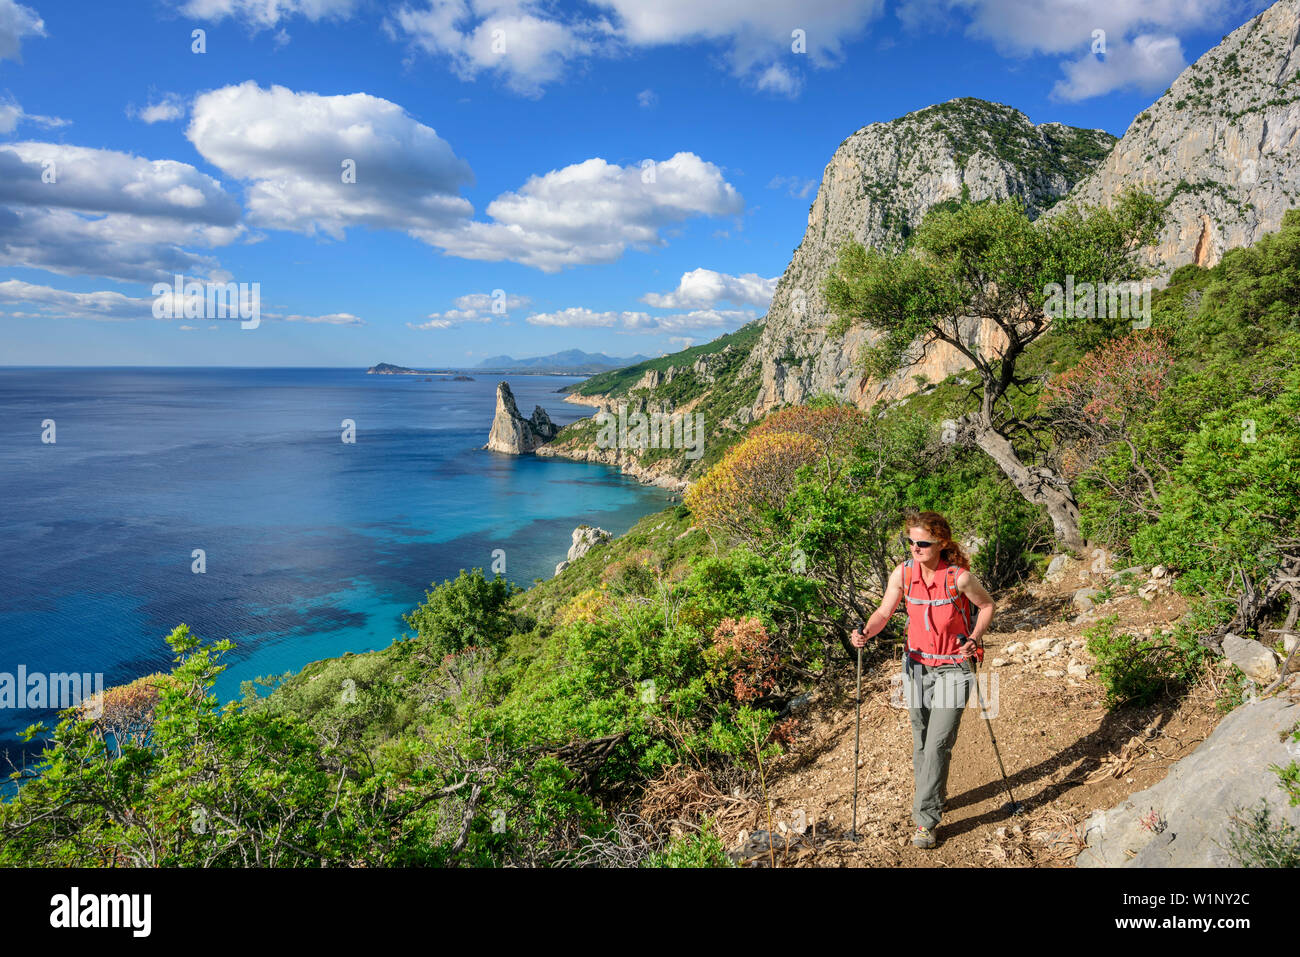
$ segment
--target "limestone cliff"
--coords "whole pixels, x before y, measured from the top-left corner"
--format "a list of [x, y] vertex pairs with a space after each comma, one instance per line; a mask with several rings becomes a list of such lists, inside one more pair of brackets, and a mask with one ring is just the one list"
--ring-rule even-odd
[[[824, 329], [833, 319], [821, 291], [843, 241], [851, 239], [879, 249], [896, 249], [930, 209], [939, 203], [1020, 196], [1034, 216], [1060, 199], [1105, 156], [1116, 140], [1105, 131], [1076, 129], [1052, 122], [1036, 126], [1014, 108], [966, 97], [933, 106], [890, 121], [863, 127], [842, 143], [826, 166], [802, 241], [777, 286], [759, 342], [745, 365], [760, 375], [760, 386], [749, 412], [755, 418], [780, 405], [800, 403], [823, 391], [866, 407], [880, 399], [914, 391], [913, 374], [925, 374], [934, 382], [964, 367], [959, 352], [940, 345], [931, 350], [925, 369], [913, 369], [886, 383], [863, 381], [855, 368], [856, 357], [868, 334], [861, 327], [840, 338], [828, 339]], [[971, 335], [988, 340], [994, 330], [971, 328]]]
[[1136, 185], [1170, 202], [1166, 224], [1158, 246], [1144, 257], [1165, 275], [1188, 262], [1212, 267], [1227, 249], [1253, 244], [1265, 233], [1278, 230], [1284, 211], [1300, 204], [1300, 163], [1295, 162], [1300, 136], [1300, 0], [1281, 0], [1236, 30], [1185, 70], [1153, 105], [1138, 116], [1106, 160], [1074, 190], [1070, 200], [1091, 204], [1108, 203], [1127, 185]]
[[488, 441], [483, 448], [495, 451], [513, 454], [525, 454], [533, 452], [556, 436], [558, 429], [541, 406], [536, 406], [531, 418], [525, 418], [519, 413], [514, 396], [507, 382], [502, 381], [498, 384], [496, 410]]

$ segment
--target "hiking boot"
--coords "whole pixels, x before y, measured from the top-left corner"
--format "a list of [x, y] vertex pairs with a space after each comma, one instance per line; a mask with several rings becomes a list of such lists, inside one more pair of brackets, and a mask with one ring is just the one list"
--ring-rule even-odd
[[912, 843], [916, 847], [924, 849], [932, 849], [936, 847], [936, 840], [933, 828], [918, 825], [912, 839]]

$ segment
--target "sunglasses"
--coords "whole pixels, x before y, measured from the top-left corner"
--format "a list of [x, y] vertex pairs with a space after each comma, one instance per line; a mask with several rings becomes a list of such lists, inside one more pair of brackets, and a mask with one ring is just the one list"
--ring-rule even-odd
[[935, 544], [933, 541], [918, 541], [908, 538], [907, 541], [912, 545], [921, 548], [928, 548]]

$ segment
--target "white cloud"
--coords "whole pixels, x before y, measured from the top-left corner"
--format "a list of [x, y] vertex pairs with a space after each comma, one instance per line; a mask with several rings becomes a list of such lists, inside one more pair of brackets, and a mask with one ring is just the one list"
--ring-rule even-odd
[[528, 97], [540, 96], [544, 85], [564, 77], [571, 62], [594, 53], [612, 50], [613, 29], [606, 20], [564, 22], [548, 17], [541, 3], [522, 0], [431, 0], [421, 7], [402, 6], [387, 22], [388, 32], [395, 37], [404, 35], [416, 49], [430, 55], [447, 57], [455, 74], [468, 81], [485, 71], [497, 74], [509, 88]]
[[142, 216], [167, 217], [222, 226], [235, 226], [241, 214], [237, 202], [222, 189], [220, 182], [185, 163], [169, 160], [150, 160], [121, 152], [60, 144], [30, 141], [0, 144], [0, 202], [76, 209], [94, 212], [116, 212]]
[[[794, 97], [802, 87], [801, 67], [806, 63], [822, 69], [842, 61], [844, 42], [857, 36], [883, 8], [883, 0], [776, 0], [711, 3], [698, 0], [592, 0], [591, 6], [608, 10], [610, 18], [556, 18], [545, 3], [534, 0], [427, 0], [417, 6], [404, 5], [385, 22], [390, 36], [407, 39], [415, 50], [448, 59], [457, 76], [469, 80], [484, 72], [495, 72], [511, 89], [528, 96], [540, 96], [545, 85], [566, 78], [585, 58], [625, 56], [630, 48], [709, 43], [722, 45], [725, 68], [761, 91]], [[796, 52], [794, 30], [803, 30], [803, 51]], [[637, 99], [642, 107], [652, 105], [644, 91]]]
[[493, 312], [493, 308], [498, 299], [487, 293], [473, 293], [457, 297], [454, 301], [456, 308], [440, 313], [431, 313], [423, 323], [405, 323], [409, 328], [420, 330], [445, 329], [471, 322], [486, 323], [493, 321], [494, 316], [503, 316], [511, 310], [525, 307], [532, 301], [528, 296], [506, 295], [501, 299], [505, 313]]
[[817, 185], [818, 181], [814, 179], [805, 179], [794, 175], [787, 177], [775, 176], [767, 185], [768, 189], [785, 189], [788, 195], [793, 198], [807, 199]]
[[658, 97], [652, 89], [646, 89], [637, 94], [638, 105], [643, 108], [651, 108], [656, 105], [658, 101]]
[[409, 328], [420, 330], [445, 329], [471, 322], [484, 323], [490, 322], [492, 318], [490, 314], [485, 314], [471, 310], [450, 310], [440, 313], [431, 313], [423, 323], [405, 323]]
[[[508, 260], [554, 272], [570, 265], [615, 261], [627, 249], [665, 245], [659, 231], [697, 215], [728, 215], [743, 212], [743, 200], [715, 166], [686, 151], [658, 163], [620, 167], [597, 157], [529, 179], [519, 190], [499, 195], [485, 210], [491, 221], [473, 221], [471, 204], [457, 194], [461, 184], [474, 182], [472, 171], [432, 129], [417, 122], [395, 103], [365, 94], [323, 96], [276, 87], [264, 91], [251, 81], [200, 95], [194, 102], [187, 136], [205, 158], [231, 176], [248, 182], [246, 207], [254, 225], [344, 238], [347, 226], [397, 229], [457, 257], [491, 261]], [[349, 161], [355, 170], [355, 182], [344, 182], [343, 172]]]
[[558, 312], [533, 314], [527, 317], [526, 321], [533, 325], [556, 327], [606, 328], [634, 323], [640, 320], [649, 318], [646, 313], [623, 312], [598, 312], [582, 307], [571, 307]]
[[[858, 36], [883, 8], [883, 0], [765, 0], [761, 2], [702, 2], [698, 0], [592, 0], [593, 4], [617, 12], [620, 36], [634, 46], [652, 46], [707, 41], [722, 43], [730, 72], [768, 91], [791, 96], [801, 83], [793, 68], [806, 60], [817, 68], [831, 67], [842, 60], [844, 43]], [[795, 29], [803, 31], [806, 54], [793, 53]]]
[[228, 17], [241, 20], [255, 30], [269, 29], [292, 17], [302, 17], [313, 22], [325, 19], [343, 19], [351, 16], [359, 4], [359, 0], [178, 0], [173, 0], [183, 14], [200, 20], [219, 21]]
[[9, 59], [17, 61], [21, 59], [21, 41], [27, 37], [44, 37], [46, 34], [43, 21], [35, 10], [17, 3], [13, 0], [0, 0], [0, 60]]
[[38, 312], [22, 315], [45, 318], [74, 318], [111, 321], [153, 319], [153, 298], [132, 298], [114, 291], [100, 291], [88, 293], [75, 293], [12, 279], [0, 283], [0, 304], [17, 304], [35, 308]]
[[[1149, 93], [1166, 87], [1186, 65], [1178, 36], [1236, 26], [1268, 4], [1252, 0], [1106, 0], [1084, 3], [1073, 0], [906, 0], [897, 13], [905, 23], [927, 33], [957, 13], [965, 14], [967, 35], [990, 40], [1001, 55], [1012, 56], [1075, 54], [1076, 58], [1061, 64], [1067, 78], [1058, 82], [1052, 93], [1058, 99], [1080, 100], [1130, 86]], [[1106, 52], [1100, 58], [1092, 51], [1101, 30]]]
[[557, 312], [530, 315], [526, 320], [531, 325], [555, 327], [613, 328], [626, 333], [678, 333], [729, 325], [738, 327], [756, 318], [757, 314], [750, 310], [726, 310], [704, 309], [664, 316], [652, 316], [645, 312], [619, 311], [598, 312], [582, 307], [571, 307]]
[[21, 122], [30, 122], [48, 128], [57, 128], [70, 125], [70, 121], [55, 117], [27, 114], [14, 99], [1, 99], [0, 104], [0, 134], [7, 134], [13, 132]]
[[[186, 135], [203, 157], [230, 175], [249, 182], [246, 203], [250, 219], [260, 225], [311, 234], [320, 231], [341, 240], [348, 225], [413, 231], [447, 227], [473, 212], [470, 203], [458, 195], [460, 185], [474, 182], [472, 170], [431, 127], [421, 124], [392, 102], [363, 93], [335, 96], [299, 93], [277, 85], [265, 91], [250, 80], [238, 86], [230, 86], [197, 96]], [[346, 162], [354, 164], [356, 182], [344, 182]]]
[[293, 322], [301, 322], [315, 324], [322, 324], [356, 326], [363, 326], [368, 324], [357, 316], [347, 313], [336, 313], [318, 316], [296, 315], [298, 314], [284, 316], [282, 321]]
[[682, 275], [675, 290], [665, 294], [648, 293], [641, 297], [641, 301], [656, 308], [675, 309], [713, 306], [722, 301], [729, 301], [735, 304], [751, 305], [766, 309], [773, 296], [780, 276], [764, 279], [753, 272], [738, 277], [702, 268], [698, 268]]
[[67, 275], [86, 274], [125, 280], [148, 281], [177, 273], [213, 274], [217, 261], [181, 248], [185, 246], [216, 247], [234, 242], [244, 233], [238, 204], [217, 181], [187, 164], [168, 160], [155, 161], [114, 151], [40, 142], [0, 143], [0, 265], [29, 266]]
[[[158, 318], [154, 313], [155, 297], [130, 297], [116, 291], [102, 291], [79, 293], [13, 280], [0, 282], [0, 306], [11, 304], [24, 306], [37, 310], [29, 313], [7, 312], [9, 316], [33, 318], [71, 318], [107, 321], [126, 321]], [[264, 312], [262, 318], [302, 323], [356, 326], [368, 325], [365, 321], [350, 313], [340, 313], [317, 316]], [[184, 307], [169, 290], [168, 297], [173, 304], [171, 315], [178, 317], [184, 314]], [[179, 329], [192, 332], [197, 326], [181, 325]]]
[[759, 73], [755, 80], [755, 85], [758, 90], [793, 98], [797, 97], [802, 88], [802, 79], [780, 63], [772, 63]]
[[668, 338], [668, 342], [675, 348], [675, 351], [680, 351], [688, 348], [695, 344], [696, 339], [692, 337], [685, 337], [673, 336]]
[[485, 210], [494, 222], [467, 221], [449, 229], [413, 231], [413, 235], [458, 257], [494, 261], [506, 259], [554, 273], [569, 265], [616, 261], [628, 247], [643, 248], [666, 245], [659, 231], [698, 215], [735, 215], [743, 211], [743, 199], [716, 166], [689, 152], [679, 152], [669, 159], [652, 164], [621, 167], [596, 157], [528, 180], [518, 191], [506, 193], [493, 200]]
[[1262, 6], [1253, 0], [1148, 0], [1139, 4], [1128, 0], [1093, 0], [1085, 4], [1074, 0], [905, 0], [898, 15], [911, 25], [932, 25], [954, 11], [963, 11], [969, 19], [967, 34], [991, 40], [1003, 55], [1026, 55], [1032, 53], [1061, 54], [1092, 47], [1094, 30], [1105, 30], [1107, 47], [1144, 28], [1164, 28], [1164, 32], [1191, 31], [1230, 22], [1239, 23], [1246, 12]]
[[716, 330], [720, 327], [730, 327], [729, 332], [755, 319], [759, 315], [752, 310], [723, 310], [708, 308], [661, 316], [649, 316], [645, 314], [635, 314], [636, 318], [624, 323], [628, 331], [637, 332], [660, 333], [676, 333], [700, 330]]
[[1131, 43], [1123, 41], [1109, 44], [1104, 60], [1090, 53], [1062, 65], [1067, 78], [1057, 82], [1052, 91], [1052, 97], [1059, 100], [1076, 101], [1098, 96], [1118, 89], [1132, 87], [1149, 94], [1161, 91], [1187, 67], [1179, 38], [1144, 34], [1135, 37]]
[[128, 117], [138, 119], [147, 124], [175, 121], [184, 117], [186, 112], [186, 101], [178, 94], [167, 92], [159, 102], [151, 102], [142, 108], [136, 108], [133, 104], [126, 109]]
[[[459, 309], [477, 312], [486, 312], [490, 313], [497, 298], [487, 293], [473, 293], [460, 296], [455, 299], [454, 303]], [[531, 301], [530, 297], [506, 294], [504, 298], [504, 308], [506, 312], [515, 309], [526, 307]]]

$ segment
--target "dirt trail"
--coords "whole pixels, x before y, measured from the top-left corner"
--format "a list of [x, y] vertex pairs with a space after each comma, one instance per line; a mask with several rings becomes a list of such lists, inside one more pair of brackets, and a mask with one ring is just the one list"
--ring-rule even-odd
[[[906, 709], [891, 707], [890, 677], [902, 667], [897, 659], [864, 671], [857, 843], [834, 837], [849, 828], [852, 814], [854, 728], [853, 673], [820, 690], [803, 713], [790, 751], [766, 770], [773, 829], [783, 838], [806, 821], [805, 837], [789, 851], [777, 850], [777, 866], [1071, 866], [1082, 845], [1079, 826], [1095, 808], [1108, 808], [1163, 778], [1169, 766], [1205, 740], [1217, 721], [1214, 675], [1177, 703], [1106, 711], [1090, 655], [1080, 646], [1087, 621], [1074, 625], [1070, 597], [1077, 583], [1054, 585], [1042, 583], [997, 595], [998, 608], [979, 675], [1011, 786], [1026, 812], [1010, 818], [1000, 810], [1007, 801], [985, 721], [974, 701], [963, 716], [951, 765], [944, 816], [937, 830], [939, 847], [925, 852], [910, 845], [912, 786], [910, 723]], [[1090, 619], [1118, 613], [1117, 627], [1141, 634], [1169, 629], [1186, 610], [1184, 599], [1164, 588], [1147, 601], [1121, 589], [1118, 595], [1095, 609]], [[1006, 647], [1045, 638], [1064, 639], [1063, 654], [1053, 657], [1010, 655]], [[1086, 678], [1063, 673], [1070, 658], [1090, 666]], [[734, 849], [745, 839], [735, 820], [723, 839]], [[750, 818], [745, 829], [768, 829], [767, 821]]]

